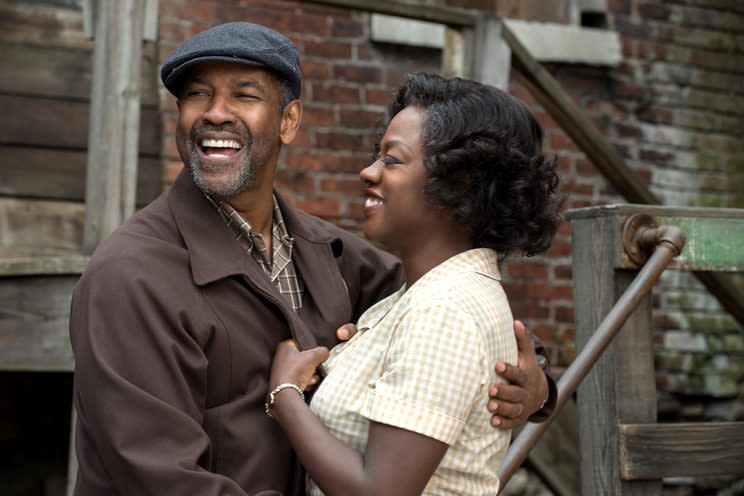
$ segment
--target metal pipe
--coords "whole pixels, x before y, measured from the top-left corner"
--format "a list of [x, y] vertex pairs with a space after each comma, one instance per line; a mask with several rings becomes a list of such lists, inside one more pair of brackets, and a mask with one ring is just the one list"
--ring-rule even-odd
[[566, 370], [557, 384], [557, 401], [553, 414], [542, 423], [527, 423], [510, 447], [498, 470], [501, 489], [505, 486], [565, 404], [577, 389], [579, 385], [619, 331], [628, 318], [650, 291], [655, 283], [674, 257], [680, 253], [684, 243], [684, 235], [681, 229], [673, 226], [662, 226], [658, 228], [646, 229], [642, 237], [644, 242], [654, 238], [659, 242], [654, 252], [627, 289], [610, 311], [573, 362]]

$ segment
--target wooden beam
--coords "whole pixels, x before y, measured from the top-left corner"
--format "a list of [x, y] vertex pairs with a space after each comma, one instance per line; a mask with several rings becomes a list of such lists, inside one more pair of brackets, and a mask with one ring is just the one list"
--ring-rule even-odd
[[744, 475], [744, 422], [708, 422], [702, 423], [650, 424], [619, 424], [618, 429], [618, 445], [620, 453], [620, 475], [625, 480], [654, 479], [665, 477], [689, 476]]
[[431, 5], [412, 5], [393, 0], [302, 0], [308, 3], [320, 4], [359, 10], [372, 13], [376, 13], [409, 18], [438, 23], [454, 27], [475, 27], [476, 17], [472, 14], [459, 10]]
[[96, 22], [87, 171], [86, 192], [87, 215], [83, 249], [86, 254], [92, 253], [101, 241], [134, 212], [136, 181], [139, 119], [140, 115], [140, 73], [144, 28], [144, 0], [121, 0], [117, 2], [97, 2], [96, 7]]

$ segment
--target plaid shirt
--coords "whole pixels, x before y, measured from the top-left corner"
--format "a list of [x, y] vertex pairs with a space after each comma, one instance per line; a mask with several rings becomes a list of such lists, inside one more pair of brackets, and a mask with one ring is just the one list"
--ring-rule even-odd
[[[494, 365], [499, 359], [516, 364], [517, 348], [512, 329], [512, 315], [504, 292], [500, 284], [496, 253], [489, 249], [475, 249], [458, 254], [431, 270], [406, 290], [405, 286], [364, 313], [358, 322], [359, 332], [350, 340], [335, 347], [325, 364], [328, 374], [314, 395], [310, 406], [333, 435], [362, 453], [366, 450], [370, 422], [374, 421], [402, 428], [442, 441], [450, 446], [422, 494], [428, 495], [496, 495], [499, 487], [496, 470], [504, 456], [510, 440], [510, 432], [492, 428], [486, 405], [488, 398], [487, 389], [489, 382], [504, 382], [495, 376]], [[314, 496], [323, 494], [312, 481], [308, 479], [308, 494]]]
[[277, 286], [280, 293], [288, 305], [297, 312], [302, 306], [302, 300], [304, 293], [304, 285], [300, 275], [296, 272], [292, 259], [293, 238], [289, 236], [279, 207], [276, 199], [272, 194], [273, 208], [272, 231], [272, 239], [273, 257], [268, 257], [268, 251], [262, 236], [252, 231], [251, 227], [230, 204], [222, 200], [217, 200], [207, 197], [217, 209], [238, 240], [252, 258], [263, 270], [272, 283]]

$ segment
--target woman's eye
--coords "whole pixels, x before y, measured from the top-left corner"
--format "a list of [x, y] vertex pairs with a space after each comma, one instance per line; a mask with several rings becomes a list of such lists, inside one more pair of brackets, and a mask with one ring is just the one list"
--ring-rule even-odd
[[393, 165], [401, 163], [399, 160], [394, 157], [387, 155], [386, 155], [381, 159], [384, 164], [389, 165]]

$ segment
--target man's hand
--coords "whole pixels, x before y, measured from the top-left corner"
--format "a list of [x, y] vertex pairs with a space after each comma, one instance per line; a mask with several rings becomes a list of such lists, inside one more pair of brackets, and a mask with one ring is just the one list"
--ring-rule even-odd
[[489, 384], [489, 393], [488, 410], [492, 413], [491, 424], [495, 427], [506, 429], [522, 426], [532, 414], [539, 410], [548, 396], [548, 384], [546, 375], [540, 367], [536, 359], [535, 346], [526, 329], [520, 321], [514, 321], [514, 328], [518, 349], [518, 361], [516, 366], [502, 362], [496, 363], [496, 373], [506, 380], [511, 384]]

